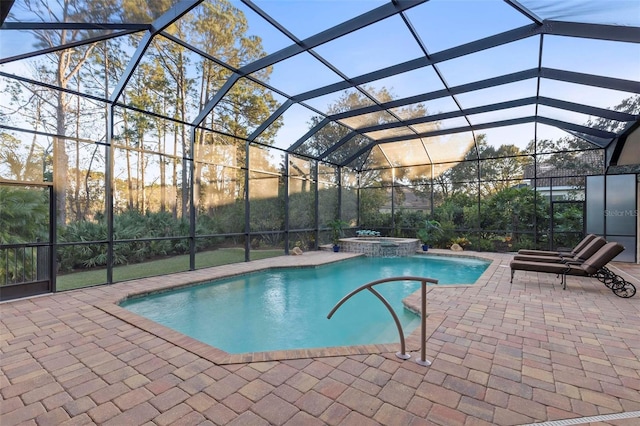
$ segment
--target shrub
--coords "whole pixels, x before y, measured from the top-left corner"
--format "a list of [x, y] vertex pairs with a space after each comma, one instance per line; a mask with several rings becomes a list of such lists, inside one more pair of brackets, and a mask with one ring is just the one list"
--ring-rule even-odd
[[472, 244], [470, 240], [465, 237], [455, 237], [450, 240], [450, 245], [457, 244], [464, 249], [471, 245]]

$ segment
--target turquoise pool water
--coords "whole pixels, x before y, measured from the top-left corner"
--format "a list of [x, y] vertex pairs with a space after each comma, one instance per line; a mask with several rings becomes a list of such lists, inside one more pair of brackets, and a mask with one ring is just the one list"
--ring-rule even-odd
[[[398, 342], [398, 336], [392, 317], [380, 301], [367, 290], [349, 299], [329, 321], [326, 316], [337, 302], [348, 293], [359, 286], [378, 279], [404, 275], [420, 276], [438, 279], [441, 285], [451, 284], [474, 283], [490, 263], [476, 259], [433, 256], [412, 256], [414, 257], [380, 258], [362, 257], [318, 267], [278, 269], [258, 272], [126, 301], [121, 304], [126, 309], [201, 341], [230, 353], [260, 352], [264, 351]], [[406, 336], [419, 325], [419, 316], [403, 308], [402, 299], [419, 289], [420, 283], [401, 281], [379, 285], [375, 287], [391, 304], [401, 320]]]

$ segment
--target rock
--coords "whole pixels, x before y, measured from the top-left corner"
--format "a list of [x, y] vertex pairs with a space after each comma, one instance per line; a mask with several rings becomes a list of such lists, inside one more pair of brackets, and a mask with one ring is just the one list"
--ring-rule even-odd
[[303, 253], [303, 251], [298, 247], [294, 247], [291, 252], [292, 255], [302, 255]]
[[453, 251], [463, 251], [463, 248], [458, 244], [452, 244], [451, 249]]

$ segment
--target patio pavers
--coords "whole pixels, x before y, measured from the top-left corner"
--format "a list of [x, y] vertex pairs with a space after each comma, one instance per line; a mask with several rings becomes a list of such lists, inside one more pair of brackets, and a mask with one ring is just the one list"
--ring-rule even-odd
[[[0, 305], [1, 318], [0, 339], [0, 423], [4, 426], [20, 424], [57, 424], [156, 425], [185, 424], [292, 425], [296, 424], [509, 425], [640, 411], [640, 298], [620, 299], [596, 279], [569, 277], [567, 291], [562, 291], [554, 275], [517, 272], [513, 284], [509, 284], [509, 254], [479, 254], [495, 261], [474, 286], [446, 286], [429, 288], [426, 355], [434, 363], [426, 368], [414, 362], [419, 356], [416, 330], [411, 337], [412, 360], [403, 361], [394, 356], [399, 345], [374, 345], [318, 351], [282, 351], [269, 354], [230, 355], [127, 313], [113, 303], [128, 295], [275, 265], [317, 264], [349, 255], [315, 252], [140, 280], [10, 302]], [[602, 421], [597, 424], [640, 424], [640, 417]], [[623, 264], [626, 278], [640, 276], [640, 265]], [[409, 304], [419, 303], [415, 295], [409, 298]]]

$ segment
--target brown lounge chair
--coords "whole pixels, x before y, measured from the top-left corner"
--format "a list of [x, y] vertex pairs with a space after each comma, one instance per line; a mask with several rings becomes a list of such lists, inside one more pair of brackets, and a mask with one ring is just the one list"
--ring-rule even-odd
[[536, 262], [520, 260], [512, 260], [510, 264], [511, 272], [511, 282], [513, 282], [514, 272], [518, 270], [548, 273], [554, 273], [562, 276], [561, 280], [562, 288], [566, 290], [566, 279], [567, 275], [595, 277], [601, 281], [619, 297], [632, 297], [636, 292], [635, 286], [614, 273], [606, 267], [606, 264], [623, 251], [624, 247], [618, 243], [614, 242], [610, 242], [601, 247], [598, 251], [581, 264], [577, 265], [572, 264]]
[[581, 264], [597, 252], [601, 248], [608, 242], [603, 238], [595, 235], [584, 247], [574, 255], [569, 255], [568, 253], [565, 255], [560, 254], [555, 256], [547, 255], [535, 255], [517, 254], [514, 256], [514, 260], [555, 263], [564, 263]]
[[589, 244], [593, 239], [597, 237], [595, 234], [587, 234], [570, 252], [564, 251], [556, 251], [534, 250], [530, 250], [522, 249], [518, 251], [519, 256], [520, 255], [549, 256], [560, 256], [571, 257], [575, 256]]

